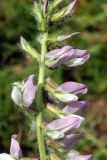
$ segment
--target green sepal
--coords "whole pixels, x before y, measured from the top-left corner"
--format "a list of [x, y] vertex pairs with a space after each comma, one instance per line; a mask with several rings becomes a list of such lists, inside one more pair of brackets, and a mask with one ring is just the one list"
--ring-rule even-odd
[[35, 1], [34, 3], [33, 12], [36, 19], [39, 23], [42, 21], [42, 14], [40, 5]]
[[50, 4], [48, 11], [48, 14], [51, 14], [61, 3], [62, 2], [64, 1], [62, 0], [55, 0], [54, 2]]
[[29, 43], [21, 36], [20, 41], [21, 41], [21, 45], [20, 46], [22, 50], [23, 50], [31, 56], [33, 56], [31, 57], [37, 60], [39, 60], [40, 55], [39, 54], [33, 47], [31, 47]]
[[66, 16], [67, 8], [67, 7], [64, 8], [60, 10], [60, 11], [56, 13], [51, 17], [50, 21], [53, 22], [60, 20]]

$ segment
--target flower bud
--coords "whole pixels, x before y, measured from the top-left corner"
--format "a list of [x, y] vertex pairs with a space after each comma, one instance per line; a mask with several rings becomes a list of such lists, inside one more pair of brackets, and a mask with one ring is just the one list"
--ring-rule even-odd
[[75, 1], [71, 2], [71, 4], [66, 7], [65, 7], [61, 10], [52, 16], [51, 19], [52, 22], [60, 20], [65, 17], [72, 14], [74, 11], [74, 7], [77, 0], [73, 0]]
[[34, 5], [33, 12], [35, 17], [38, 22], [40, 23], [42, 19], [42, 15], [41, 10], [39, 4], [35, 1], [37, 0], [34, 1]]
[[73, 37], [74, 36], [79, 34], [81, 32], [77, 32], [67, 35], [58, 36], [57, 39], [58, 41], [62, 42]]

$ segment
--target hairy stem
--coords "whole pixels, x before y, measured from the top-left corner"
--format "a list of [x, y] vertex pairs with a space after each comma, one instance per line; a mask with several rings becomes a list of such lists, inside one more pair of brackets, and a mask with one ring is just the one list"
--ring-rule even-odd
[[46, 45], [47, 41], [47, 32], [44, 32], [42, 35], [42, 45], [41, 54], [41, 58], [39, 66], [39, 73], [38, 84], [43, 84], [44, 82], [44, 78], [45, 66], [44, 65], [45, 55], [47, 51], [47, 43]]
[[41, 129], [42, 117], [42, 113], [40, 112], [37, 117], [36, 120], [36, 129], [38, 144], [39, 148], [40, 160], [46, 160], [46, 154], [45, 149], [44, 140]]
[[38, 99], [37, 100], [37, 108], [39, 112], [39, 113], [36, 119], [36, 129], [38, 144], [39, 148], [40, 160], [46, 160], [46, 155], [45, 146], [44, 139], [41, 128], [42, 118], [42, 110], [44, 106], [43, 97], [43, 89], [45, 76], [44, 72], [45, 74], [45, 63], [44, 65], [45, 59], [45, 55], [47, 51], [47, 41], [48, 33], [46, 31], [46, 23], [43, 19], [42, 23], [43, 29], [42, 34], [41, 49], [41, 56], [39, 64], [39, 75], [38, 80], [37, 95]]

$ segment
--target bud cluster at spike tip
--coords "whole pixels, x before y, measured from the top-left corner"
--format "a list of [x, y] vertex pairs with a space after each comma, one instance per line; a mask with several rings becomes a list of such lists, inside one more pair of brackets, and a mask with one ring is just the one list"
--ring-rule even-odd
[[1, 153], [0, 156], [0, 160], [14, 160], [18, 159], [22, 157], [22, 151], [19, 144], [17, 140], [17, 135], [15, 134], [16, 135], [12, 135], [11, 138], [10, 150], [10, 154], [5, 153]]
[[32, 103], [35, 97], [36, 89], [36, 85], [35, 87], [33, 83], [34, 75], [30, 75], [27, 79], [26, 81], [18, 82], [13, 83], [13, 88], [11, 93], [11, 97], [15, 104], [19, 106], [22, 106], [29, 107]]
[[73, 14], [75, 5], [77, 1], [78, 0], [75, 0], [71, 2], [68, 6], [64, 7], [58, 12], [52, 15], [51, 20], [53, 22], [60, 20], [65, 17], [67, 16], [71, 16]]

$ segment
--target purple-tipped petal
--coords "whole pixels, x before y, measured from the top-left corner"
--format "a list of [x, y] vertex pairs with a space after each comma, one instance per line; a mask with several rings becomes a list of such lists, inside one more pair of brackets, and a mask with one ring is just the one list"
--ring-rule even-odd
[[76, 143], [78, 141], [84, 136], [84, 133], [82, 132], [78, 134], [73, 134], [65, 136], [64, 139], [63, 143], [64, 143], [65, 148], [67, 148], [67, 150], [71, 149]]
[[17, 140], [16, 141], [17, 135], [12, 135], [11, 140], [10, 151], [10, 155], [15, 158], [17, 159], [21, 157], [22, 156], [22, 152], [19, 144]]
[[74, 49], [74, 51], [73, 56], [72, 54], [68, 61], [63, 64], [67, 66], [69, 67], [73, 67], [81, 65], [85, 63], [90, 57], [90, 55], [87, 51], [87, 50]]
[[23, 102], [26, 107], [29, 107], [32, 103], [35, 97], [36, 88], [33, 83], [33, 81], [34, 75], [30, 75], [24, 85], [23, 92]]
[[76, 35], [80, 33], [81, 32], [77, 32], [67, 35], [58, 36], [57, 39], [58, 41], [63, 42], [63, 41], [71, 38]]
[[48, 59], [49, 58], [55, 59], [67, 52], [70, 51], [72, 51], [73, 47], [71, 46], [65, 46], [60, 49], [56, 49], [51, 51], [46, 54], [46, 58]]
[[78, 118], [78, 119], [74, 124], [64, 128], [65, 129], [63, 129], [60, 131], [66, 135], [71, 134], [71, 133], [74, 129], [79, 128], [81, 124], [84, 120], [84, 118], [80, 116], [72, 114], [72, 115], [69, 116], [73, 118]]
[[[51, 122], [47, 125], [47, 129], [55, 131], [53, 130], [60, 130], [70, 126], [70, 127], [75, 128], [73, 127], [78, 128], [80, 125], [80, 118], [75, 117], [71, 117], [70, 116], [60, 119], [55, 120]], [[76, 127], [75, 125], [76, 123]]]
[[[64, 64], [65, 62], [68, 61], [71, 56], [73, 54], [73, 49], [71, 49], [65, 52], [65, 53], [63, 53], [63, 50], [59, 52], [56, 56], [55, 55], [54, 58], [46, 61], [46, 62], [48, 64], [48, 67], [50, 67], [50, 68], [55, 68], [58, 67], [59, 65]], [[63, 53], [63, 54], [62, 53]]]
[[74, 82], [66, 82], [64, 83], [57, 88], [56, 91], [58, 91], [64, 93], [72, 93], [76, 95], [82, 94], [86, 94], [87, 92], [87, 87], [83, 84], [78, 83]]
[[62, 49], [55, 49], [53, 50], [48, 52], [45, 57], [48, 58], [52, 58], [57, 55], [60, 51]]
[[72, 57], [70, 58], [81, 58], [87, 55], [89, 55], [88, 51], [87, 50], [75, 49], [74, 47], [74, 53]]
[[77, 155], [70, 157], [70, 159], [68, 160], [92, 160], [93, 156], [91, 155]]
[[68, 15], [72, 13], [73, 13], [75, 5], [77, 1], [78, 0], [75, 0], [72, 2], [71, 3], [68, 7], [67, 13], [66, 14]]
[[73, 102], [72, 102], [66, 105], [64, 109], [62, 111], [63, 113], [68, 114], [72, 114], [78, 111], [78, 110], [83, 109], [87, 107], [88, 107], [89, 103], [86, 101], [75, 101]]
[[48, 4], [48, 0], [45, 0], [44, 7], [44, 13], [48, 12], [47, 11]]

